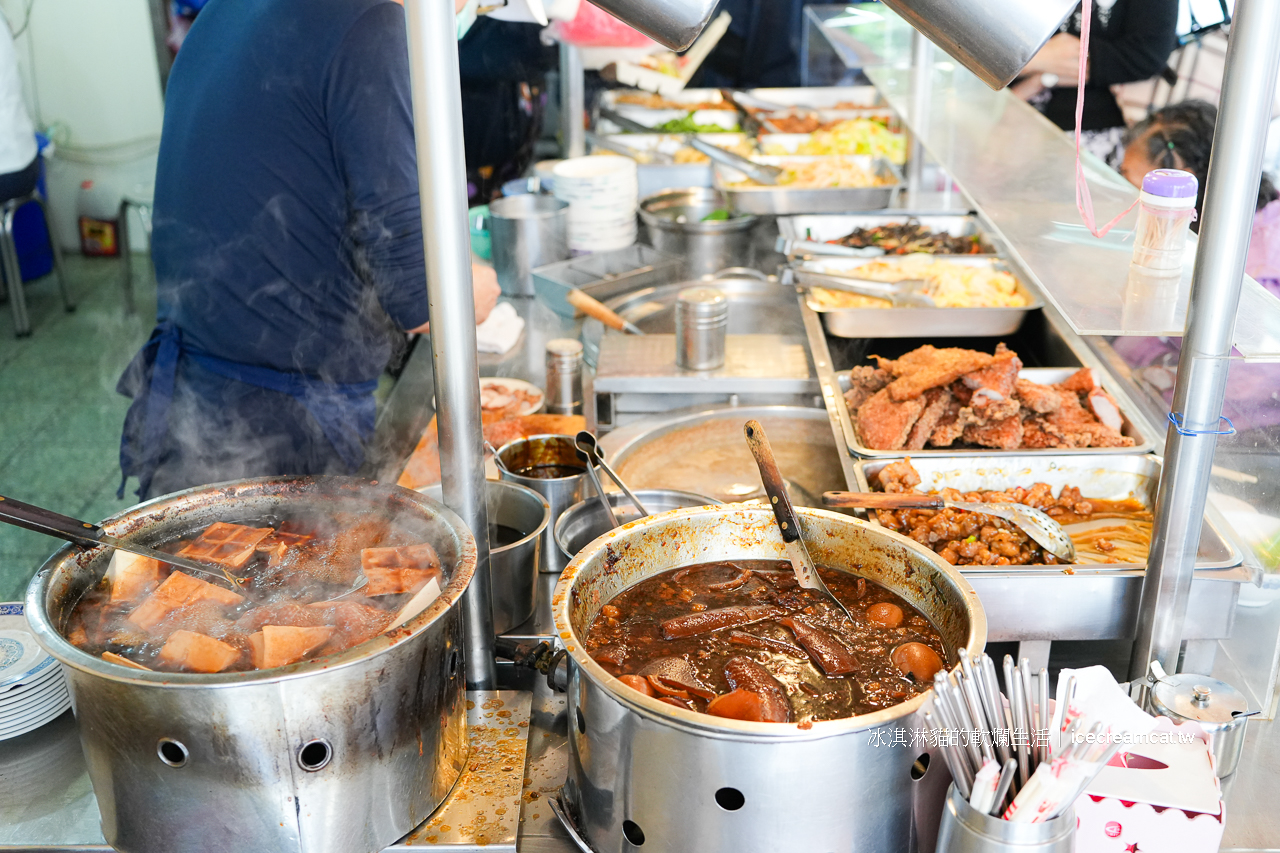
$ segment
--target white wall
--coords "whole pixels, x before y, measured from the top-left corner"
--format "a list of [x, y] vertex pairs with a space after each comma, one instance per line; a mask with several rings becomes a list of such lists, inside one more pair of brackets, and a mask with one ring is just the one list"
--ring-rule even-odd
[[[29, 108], [39, 129], [52, 131], [59, 148], [48, 166], [50, 199], [60, 240], [68, 248], [78, 247], [75, 224], [77, 195], [80, 182], [89, 178], [118, 196], [152, 184], [162, 118], [162, 101], [147, 0], [0, 0], [0, 6], [14, 29], [20, 27], [30, 1], [30, 22], [16, 44]], [[135, 237], [135, 250], [145, 246]], [[132, 228], [134, 235], [142, 235], [141, 227]]]

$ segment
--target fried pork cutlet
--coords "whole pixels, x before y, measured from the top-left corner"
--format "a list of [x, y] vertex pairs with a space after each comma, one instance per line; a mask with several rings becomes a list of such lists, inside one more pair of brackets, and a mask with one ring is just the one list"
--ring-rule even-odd
[[879, 390], [858, 408], [857, 412], [858, 426], [867, 447], [880, 450], [895, 450], [903, 447], [913, 426], [925, 408], [925, 400], [920, 396], [900, 402], [891, 399], [889, 388]]
[[1023, 425], [1022, 446], [1027, 449], [1039, 449], [1056, 448], [1066, 446], [1057, 427], [1047, 421], [1044, 415], [1032, 415], [1024, 420]]
[[1004, 450], [1015, 449], [1023, 444], [1023, 428], [1021, 416], [1015, 414], [1001, 420], [978, 424], [971, 424], [964, 429], [963, 440], [967, 443]]
[[928, 390], [924, 396], [925, 408], [911, 430], [904, 446], [907, 450], [916, 450], [923, 449], [930, 438], [939, 422], [948, 411], [953, 398], [948, 390], [941, 388], [937, 388]]
[[994, 360], [993, 356], [971, 350], [956, 348], [939, 349], [926, 345], [894, 362], [893, 372], [897, 378], [887, 386], [892, 398], [899, 402], [918, 397], [928, 389], [948, 384], [964, 375], [989, 366]]
[[844, 395], [847, 406], [850, 412], [855, 412], [871, 395], [880, 390], [894, 377], [886, 370], [869, 366], [859, 366], [852, 368], [849, 372], [850, 388]]
[[886, 493], [900, 493], [910, 491], [921, 482], [920, 475], [911, 463], [910, 457], [887, 464], [878, 472], [878, 478], [882, 491]]
[[1116, 430], [1100, 422], [1087, 410], [1081, 405], [1078, 394], [1069, 392], [1062, 394], [1063, 404], [1058, 410], [1046, 416], [1046, 421], [1057, 429], [1066, 447], [1118, 447], [1131, 446], [1135, 443], [1131, 437], [1123, 436]]
[[999, 421], [1018, 415], [1021, 410], [1021, 403], [1017, 398], [1012, 396], [997, 401], [990, 397], [980, 396], [975, 392], [969, 407], [972, 413], [974, 423], [980, 426]]
[[972, 409], [961, 406], [960, 402], [953, 397], [932, 433], [927, 444], [936, 447], [948, 447], [961, 437], [965, 429], [972, 421]]
[[1081, 394], [1087, 394], [1099, 386], [1091, 368], [1084, 367], [1079, 370], [1063, 382], [1058, 384], [1058, 388], [1062, 390], [1071, 391]]
[[1023, 406], [1035, 413], [1044, 414], [1054, 412], [1061, 406], [1063, 398], [1057, 388], [1037, 383], [1024, 379], [1017, 379], [1015, 395], [1021, 400]]

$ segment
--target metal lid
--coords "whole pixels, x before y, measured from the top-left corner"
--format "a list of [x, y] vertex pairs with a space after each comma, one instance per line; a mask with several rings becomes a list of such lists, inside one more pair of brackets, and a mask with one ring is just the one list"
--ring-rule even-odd
[[1155, 169], [1147, 173], [1143, 180], [1142, 191], [1152, 195], [1164, 198], [1189, 198], [1193, 199], [1197, 196], [1198, 182], [1194, 174], [1186, 171], [1174, 169]]
[[1182, 673], [1162, 677], [1152, 687], [1152, 704], [1155, 711], [1177, 722], [1185, 720], [1195, 720], [1208, 730], [1220, 729], [1235, 724], [1240, 715], [1248, 711], [1248, 702], [1242, 693], [1227, 683], [1202, 675]]
[[728, 308], [728, 301], [723, 291], [713, 287], [700, 286], [684, 289], [677, 294], [677, 309], [698, 317], [717, 317], [727, 314]]
[[562, 357], [578, 357], [582, 355], [583, 351], [583, 346], [580, 340], [567, 338], [558, 338], [547, 341], [546, 348], [546, 353]]

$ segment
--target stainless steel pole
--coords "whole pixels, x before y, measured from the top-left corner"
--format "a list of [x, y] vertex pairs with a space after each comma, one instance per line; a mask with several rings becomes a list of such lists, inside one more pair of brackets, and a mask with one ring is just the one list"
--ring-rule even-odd
[[585, 155], [585, 130], [584, 123], [585, 101], [585, 74], [580, 47], [562, 42], [559, 46], [559, 67], [561, 100], [560, 104], [561, 140], [565, 158]]
[[[1220, 104], [1208, 176], [1185, 334], [1179, 362], [1172, 411], [1182, 417], [1186, 431], [1218, 431], [1246, 256], [1256, 205], [1265, 140], [1280, 59], [1280, 3], [1275, 0], [1238, 0], [1231, 29]], [[1182, 435], [1172, 424], [1167, 435], [1163, 473], [1158, 491], [1154, 532], [1143, 590], [1137, 635], [1129, 675], [1134, 681], [1143, 677], [1151, 660], [1158, 659], [1168, 672], [1176, 671], [1216, 442], [1214, 434]]]
[[467, 685], [474, 690], [496, 688], [489, 560], [488, 526], [469, 239], [460, 82], [453, 5], [439, 0], [406, 0], [413, 114], [426, 265], [443, 493], [445, 502], [476, 535], [478, 567], [463, 601], [466, 631], [465, 666]]
[[[926, 126], [930, 109], [935, 45], [920, 32], [912, 30], [912, 126], [922, 128]], [[913, 133], [907, 166], [908, 206], [914, 210], [917, 206], [919, 194], [922, 188], [925, 151], [917, 134]]]

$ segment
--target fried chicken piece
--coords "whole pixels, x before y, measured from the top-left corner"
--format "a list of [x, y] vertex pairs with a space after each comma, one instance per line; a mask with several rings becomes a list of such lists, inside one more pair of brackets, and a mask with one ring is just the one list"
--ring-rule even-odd
[[1062, 404], [1062, 396], [1056, 388], [1052, 386], [1039, 384], [1025, 379], [1017, 379], [1015, 394], [1025, 407], [1035, 413], [1044, 414], [1056, 411]]
[[992, 421], [980, 424], [971, 424], [964, 429], [963, 438], [965, 442], [982, 446], [1008, 450], [1020, 447], [1023, 441], [1023, 429], [1021, 417], [1015, 414], [1000, 420]]
[[924, 398], [920, 396], [898, 402], [892, 400], [890, 389], [886, 387], [872, 395], [857, 411], [858, 426], [867, 447], [880, 450], [895, 450], [903, 447], [913, 426], [925, 408]]
[[853, 367], [849, 372], [850, 389], [843, 394], [850, 413], [855, 411], [876, 392], [882, 389], [893, 378], [887, 370], [865, 366]]
[[925, 402], [925, 408], [912, 428], [904, 446], [907, 450], [916, 450], [923, 449], [930, 438], [939, 422], [948, 411], [953, 397], [947, 389], [937, 388], [927, 391], [924, 398]]
[[878, 479], [882, 491], [886, 493], [897, 493], [908, 492], [921, 483], [920, 475], [911, 463], [910, 457], [887, 464], [878, 472]]
[[1066, 446], [1075, 447], [1116, 447], [1133, 446], [1134, 440], [1101, 423], [1087, 410], [1081, 404], [1078, 396], [1072, 392], [1063, 395], [1063, 405], [1055, 412], [1047, 416], [1047, 421], [1058, 429]]
[[962, 376], [961, 380], [966, 386], [974, 391], [973, 400], [976, 405], [978, 399], [985, 399], [994, 402], [1001, 402], [1013, 396], [1018, 378], [1018, 374], [1023, 365], [1016, 353], [1006, 347], [1004, 343], [1000, 343], [997, 347], [990, 365]]
[[1092, 370], [1085, 366], [1056, 386], [1061, 390], [1070, 391], [1082, 394], [1088, 394], [1095, 388], [1099, 387]]
[[975, 351], [957, 348], [936, 349], [928, 344], [895, 361], [893, 371], [897, 378], [886, 387], [895, 401], [901, 401], [918, 397], [930, 388], [946, 385], [965, 375], [989, 366], [994, 360], [992, 356]]

